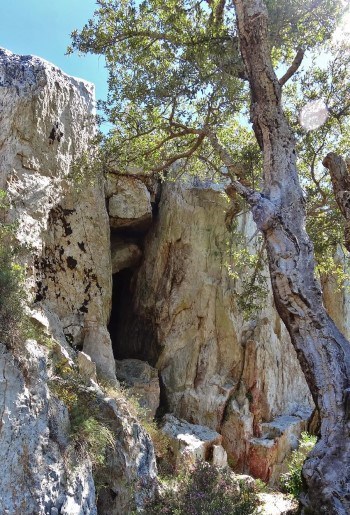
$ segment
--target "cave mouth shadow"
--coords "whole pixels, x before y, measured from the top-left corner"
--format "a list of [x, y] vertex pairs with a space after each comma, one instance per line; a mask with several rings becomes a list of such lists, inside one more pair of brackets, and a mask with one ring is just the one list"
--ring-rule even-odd
[[125, 359], [132, 357], [126, 349], [125, 340], [127, 336], [130, 319], [130, 311], [133, 311], [132, 304], [132, 295], [131, 284], [134, 273], [134, 270], [130, 268], [126, 268], [112, 275], [113, 286], [112, 289], [112, 307], [108, 329], [111, 339], [114, 358], [118, 360]]
[[113, 355], [116, 360], [131, 359], [137, 359], [148, 362], [152, 366], [156, 364], [159, 354], [159, 349], [152, 319], [152, 314], [145, 315], [137, 312], [135, 297], [135, 286], [138, 268], [126, 268], [112, 275], [113, 282], [112, 297], [112, 307], [110, 319], [108, 327], [112, 343]]

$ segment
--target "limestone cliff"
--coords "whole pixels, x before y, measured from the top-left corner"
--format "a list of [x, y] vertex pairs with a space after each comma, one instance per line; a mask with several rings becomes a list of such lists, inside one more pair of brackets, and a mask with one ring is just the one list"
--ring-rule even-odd
[[[108, 218], [102, 180], [86, 183], [80, 188], [76, 188], [70, 177], [85, 155], [89, 156], [90, 139], [95, 135], [93, 85], [66, 75], [56, 67], [36, 57], [20, 56], [0, 50], [0, 188], [6, 190], [10, 207], [7, 213], [7, 222], [16, 222], [16, 238], [22, 248], [21, 260], [25, 270], [30, 316], [52, 339], [55, 353], [28, 341], [23, 349], [12, 352], [2, 347], [0, 360], [1, 421], [0, 452], [3, 464], [8, 464], [0, 477], [0, 512], [10, 514], [96, 514], [95, 489], [90, 458], [75, 453], [73, 467], [66, 455], [69, 450], [70, 417], [62, 395], [56, 395], [59, 390], [66, 392], [65, 379], [57, 378], [57, 360], [76, 375], [76, 348], [83, 348], [95, 362], [100, 376], [115, 382], [115, 366], [107, 324], [111, 303], [112, 275]], [[102, 391], [94, 382], [86, 386], [77, 384], [72, 391], [73, 397], [80, 388], [83, 398], [92, 398], [94, 414], [107, 422], [115, 439], [106, 463], [109, 473], [99, 497], [99, 513], [123, 514], [135, 504], [142, 505], [142, 494], [134, 486], [140, 479], [152, 490], [156, 471], [153, 448], [149, 437], [130, 414], [125, 404], [105, 399]], [[57, 385], [52, 392], [52, 383]]]

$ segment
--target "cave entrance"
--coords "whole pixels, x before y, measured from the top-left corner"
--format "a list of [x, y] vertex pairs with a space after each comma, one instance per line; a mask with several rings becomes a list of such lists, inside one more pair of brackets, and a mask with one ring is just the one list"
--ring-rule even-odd
[[126, 268], [112, 275], [113, 282], [112, 297], [112, 307], [109, 325], [108, 328], [111, 338], [114, 358], [119, 360], [134, 357], [129, 354], [133, 354], [132, 350], [128, 348], [127, 340], [130, 329], [130, 312], [133, 311], [132, 304], [132, 293], [131, 284], [134, 273], [134, 270], [130, 268]]
[[112, 307], [108, 328], [111, 338], [114, 357], [116, 360], [129, 359], [139, 359], [153, 365], [157, 360], [159, 350], [155, 344], [154, 330], [150, 318], [138, 312], [135, 306], [135, 285], [138, 268], [125, 268], [117, 273], [113, 274]]

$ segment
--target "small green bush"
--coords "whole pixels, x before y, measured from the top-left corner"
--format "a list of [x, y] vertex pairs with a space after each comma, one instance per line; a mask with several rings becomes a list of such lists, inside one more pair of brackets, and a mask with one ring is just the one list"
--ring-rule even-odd
[[167, 514], [172, 515], [249, 515], [254, 513], [258, 502], [256, 494], [242, 482], [237, 482], [234, 478], [232, 471], [216, 467], [206, 462], [200, 461], [183, 475], [170, 487], [164, 488], [155, 500], [146, 506], [145, 511], [147, 515]]
[[71, 436], [75, 446], [87, 453], [92, 463], [93, 469], [97, 469], [106, 464], [106, 456], [107, 450], [114, 447], [115, 443], [114, 435], [107, 425], [98, 420], [94, 414], [83, 408], [77, 403], [71, 411], [70, 415], [71, 425]]
[[0, 291], [0, 341], [10, 347], [14, 347], [21, 340], [22, 325], [24, 318], [23, 304], [25, 297], [23, 285], [23, 269], [16, 262], [16, 258], [19, 249], [16, 247], [14, 235], [15, 229], [13, 225], [4, 222], [4, 213], [7, 207], [6, 194], [0, 189]]
[[280, 481], [282, 490], [290, 494], [295, 498], [299, 498], [303, 488], [301, 471], [302, 471], [303, 464], [307, 456], [314, 446], [317, 440], [316, 436], [311, 435], [306, 432], [302, 432], [299, 448], [292, 452], [288, 464], [288, 472], [282, 475]]

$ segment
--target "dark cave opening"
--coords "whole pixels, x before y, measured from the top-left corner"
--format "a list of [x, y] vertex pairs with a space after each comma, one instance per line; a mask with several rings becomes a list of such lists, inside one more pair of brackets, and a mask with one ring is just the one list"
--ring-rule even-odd
[[128, 322], [130, 318], [130, 311], [132, 308], [132, 300], [131, 283], [134, 271], [130, 268], [126, 268], [113, 275], [112, 306], [110, 321], [108, 327], [112, 342], [112, 346], [115, 359], [119, 360], [134, 357], [130, 355], [126, 348], [125, 341], [127, 330]]
[[152, 367], [156, 363], [159, 352], [151, 316], [140, 315], [135, 308], [134, 289], [138, 268], [126, 268], [113, 275], [112, 308], [108, 328], [111, 338], [114, 358], [118, 360], [127, 359], [137, 359], [148, 362]]

